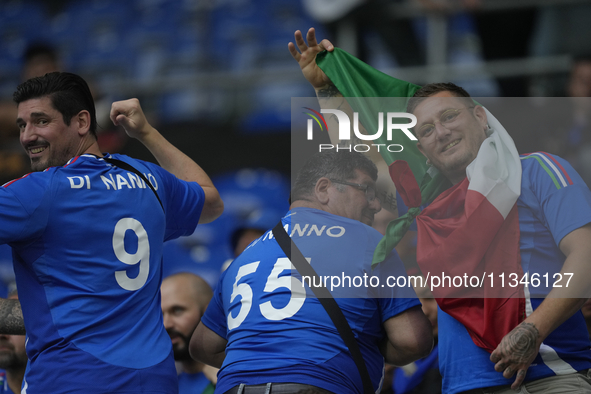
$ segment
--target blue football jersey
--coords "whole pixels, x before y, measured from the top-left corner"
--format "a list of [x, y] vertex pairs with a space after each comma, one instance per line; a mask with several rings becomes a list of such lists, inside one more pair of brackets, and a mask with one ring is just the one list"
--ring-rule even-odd
[[[202, 321], [209, 328], [228, 341], [225, 360], [219, 373], [216, 393], [222, 393], [241, 383], [258, 384], [273, 382], [293, 382], [309, 384], [337, 393], [363, 393], [362, 384], [357, 369], [347, 348], [325, 310], [309, 289], [310, 279], [299, 275], [274, 239], [272, 232], [268, 231], [245, 250], [222, 275]], [[376, 390], [380, 387], [383, 375], [384, 361], [377, 344], [386, 336], [381, 323], [420, 303], [411, 288], [400, 289], [386, 285], [387, 277], [405, 276], [404, 267], [395, 251], [375, 269], [371, 268], [373, 252], [382, 235], [375, 230], [357, 221], [310, 208], [295, 208], [282, 220], [288, 233], [321, 278], [330, 278], [327, 283], [355, 334]]]
[[[540, 152], [521, 156], [522, 174], [521, 194], [517, 202], [520, 228], [520, 252], [523, 271], [530, 275], [537, 274], [541, 282], [534, 282], [526, 290], [526, 314], [531, 314], [543, 301], [541, 297], [549, 292], [555, 280], [554, 273], [559, 273], [566, 258], [557, 245], [568, 233], [591, 222], [591, 192], [577, 173], [566, 161], [556, 156]], [[515, 379], [504, 379], [501, 372], [496, 372], [489, 353], [475, 345], [464, 326], [440, 309], [438, 314], [439, 334], [440, 366], [443, 377], [443, 392], [456, 393], [476, 388], [511, 384]], [[526, 381], [556, 375], [572, 373], [591, 367], [591, 354], [589, 336], [583, 316], [579, 311], [563, 323], [544, 340], [540, 352], [527, 371]], [[549, 282], [547, 287], [543, 274], [549, 275]]]
[[[164, 241], [192, 233], [197, 225], [204, 201], [204, 193], [199, 184], [181, 181], [157, 165], [120, 155], [110, 156], [131, 164], [152, 184], [163, 204], [163, 209], [154, 193], [138, 175], [111, 165], [101, 158], [91, 155], [82, 155], [71, 160], [65, 165], [30, 174], [4, 185], [0, 190], [0, 243], [7, 243], [13, 248], [14, 266], [28, 339], [26, 346], [30, 361], [25, 379], [30, 392], [142, 392], [146, 390], [157, 392], [176, 392], [176, 374], [171, 354], [171, 343], [162, 323], [159, 289], [162, 277], [162, 247]], [[97, 381], [110, 383], [97, 385]]]

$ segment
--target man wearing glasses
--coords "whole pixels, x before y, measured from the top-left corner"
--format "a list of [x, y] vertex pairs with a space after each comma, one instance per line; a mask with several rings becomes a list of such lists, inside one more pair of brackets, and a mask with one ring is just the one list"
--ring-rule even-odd
[[[320, 393], [363, 393], [360, 375], [348, 350], [323, 307], [309, 290], [309, 281], [300, 276], [277, 244], [272, 232], [268, 231], [245, 250], [222, 275], [214, 296], [192, 338], [190, 349], [193, 357], [220, 369], [216, 393], [295, 393], [305, 389], [313, 389]], [[360, 153], [326, 151], [315, 154], [300, 171], [292, 191], [290, 212], [281, 220], [288, 234], [321, 278], [329, 274], [335, 279], [343, 280], [340, 287], [330, 278], [327, 285], [354, 332], [370, 376], [374, 392], [379, 392], [383, 377], [384, 360], [397, 365], [404, 365], [427, 355], [433, 345], [431, 325], [423, 313], [412, 287], [403, 289], [386, 285], [386, 278], [404, 276], [404, 267], [395, 251], [390, 254], [384, 269], [371, 270], [372, 253], [382, 235], [370, 226], [381, 207], [375, 193], [376, 166]], [[363, 276], [372, 278], [363, 282]]]
[[[444, 393], [482, 394], [487, 393], [503, 394], [515, 392], [528, 393], [591, 393], [591, 354], [589, 337], [580, 309], [588, 297], [586, 290], [590, 287], [588, 270], [591, 253], [591, 193], [581, 178], [564, 159], [542, 152], [518, 156], [514, 154], [521, 175], [516, 184], [518, 192], [508, 208], [517, 206], [517, 236], [512, 237], [516, 247], [517, 263], [523, 272], [545, 274], [552, 276], [572, 274], [569, 289], [566, 284], [525, 289], [523, 318], [489, 351], [476, 343], [466, 324], [440, 309], [438, 313], [440, 362]], [[453, 185], [445, 194], [450, 195], [464, 185], [474, 186], [472, 180], [480, 181], [500, 168], [494, 164], [476, 175], [471, 171], [485, 160], [480, 152], [502, 152], [496, 136], [507, 132], [482, 106], [476, 105], [465, 90], [451, 83], [438, 83], [424, 86], [410, 99], [407, 110], [418, 118], [414, 130], [418, 139], [417, 146], [430, 163]], [[327, 48], [330, 52], [334, 47], [326, 39], [319, 45], [311, 28], [305, 42], [300, 32], [296, 32], [295, 39], [299, 52], [291, 42], [288, 48], [319, 96], [340, 96], [339, 92], [315, 62], [316, 55]], [[460, 259], [479, 240], [479, 231], [462, 238], [456, 257]], [[489, 324], [505, 317], [498, 313], [490, 317]], [[497, 203], [504, 204], [506, 194], [498, 194]], [[444, 218], [449, 213], [442, 211], [433, 214]], [[491, 224], [483, 220], [477, 227], [482, 228]], [[438, 264], [448, 264], [441, 255]], [[420, 230], [417, 249], [421, 248]]]

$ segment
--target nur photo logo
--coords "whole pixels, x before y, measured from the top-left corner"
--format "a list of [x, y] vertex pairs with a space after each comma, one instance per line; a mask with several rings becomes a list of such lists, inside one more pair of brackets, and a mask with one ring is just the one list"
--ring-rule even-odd
[[[337, 109], [320, 109], [320, 112], [308, 107], [302, 107], [311, 112], [303, 112], [311, 117], [307, 122], [307, 140], [313, 140], [314, 134], [314, 120], [322, 132], [329, 129], [326, 120], [322, 114], [331, 114], [335, 116], [338, 122], [338, 139], [341, 144], [319, 144], [319, 151], [332, 149], [354, 151], [363, 153], [369, 151], [372, 146], [377, 147], [378, 153], [382, 149], [386, 149], [390, 152], [396, 153], [403, 151], [403, 145], [394, 143], [390, 144], [396, 135], [393, 131], [400, 130], [410, 141], [417, 141], [417, 139], [409, 129], [413, 127], [418, 123], [415, 115], [403, 112], [377, 112], [378, 128], [374, 134], [368, 134], [372, 131], [367, 130], [367, 134], [360, 131], [358, 111], [353, 113], [353, 123], [345, 112]], [[386, 133], [385, 137], [386, 143], [368, 143], [352, 144], [352, 138], [358, 141], [375, 141], [379, 139], [383, 141], [384, 129]], [[406, 123], [394, 123], [394, 119], [405, 119], [411, 121]], [[350, 133], [352, 128], [354, 136]]]

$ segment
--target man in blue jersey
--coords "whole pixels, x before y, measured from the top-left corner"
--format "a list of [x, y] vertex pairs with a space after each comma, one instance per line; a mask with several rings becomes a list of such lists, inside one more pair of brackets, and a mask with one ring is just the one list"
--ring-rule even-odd
[[189, 351], [189, 344], [192, 335], [212, 297], [212, 289], [204, 279], [192, 273], [179, 273], [166, 277], [161, 284], [162, 309], [165, 328], [172, 341], [175, 361], [177, 366], [179, 385], [179, 394], [211, 394], [215, 390], [213, 385], [204, 373], [204, 364], [191, 358]]
[[[591, 376], [587, 376], [591, 363], [591, 354], [589, 338], [580, 309], [584, 302], [583, 293], [569, 290], [588, 287], [587, 269], [591, 238], [591, 193], [580, 177], [564, 159], [545, 153], [535, 153], [521, 156], [521, 193], [517, 201], [520, 237], [519, 246], [522, 270], [530, 275], [572, 275], [571, 287], [539, 288], [532, 286], [525, 291], [525, 320], [507, 334], [491, 354], [474, 344], [465, 327], [448, 313], [439, 310], [439, 333], [440, 365], [444, 379], [444, 391], [452, 393], [462, 392], [477, 393], [491, 392], [508, 393], [518, 389], [530, 393], [591, 393]], [[436, 168], [455, 186], [466, 178], [466, 170], [479, 154], [479, 149], [490, 133], [486, 111], [474, 103], [465, 90], [451, 83], [428, 84], [417, 91], [409, 103], [408, 110], [417, 116], [416, 132], [419, 149]], [[454, 118], [444, 118], [446, 111], [454, 111]], [[471, 359], [469, 369], [464, 362]], [[458, 112], [454, 108], [467, 108]], [[507, 386], [507, 378], [513, 381]]]
[[[271, 393], [295, 393], [310, 386], [322, 393], [363, 393], [360, 375], [346, 346], [320, 302], [309, 291], [309, 281], [298, 275], [269, 230], [237, 257], [221, 277], [212, 300], [191, 340], [191, 356], [220, 368], [216, 393], [266, 393], [270, 386]], [[321, 278], [329, 274], [343, 278], [343, 287], [333, 287], [332, 293], [355, 335], [371, 378], [374, 391], [378, 392], [383, 378], [384, 360], [401, 366], [429, 354], [433, 342], [430, 324], [412, 290], [375, 285], [378, 289], [362, 285], [357, 278], [369, 275], [380, 278], [383, 285], [388, 277], [404, 275], [404, 268], [396, 252], [389, 255], [387, 263], [371, 270], [371, 257], [382, 235], [371, 227], [375, 213], [382, 207], [374, 192], [377, 170], [372, 162], [359, 153], [342, 151], [318, 153], [302, 167], [292, 191], [290, 212], [281, 219], [288, 233]], [[346, 278], [352, 278], [354, 289], [346, 282]]]
[[[544, 290], [525, 294], [525, 320], [504, 336], [497, 348], [491, 353], [476, 345], [466, 327], [452, 316], [440, 309], [438, 314], [440, 367], [443, 375], [443, 392], [448, 393], [510, 393], [519, 390], [524, 393], [591, 393], [591, 354], [589, 337], [580, 309], [589, 295], [580, 289], [589, 289], [591, 284], [588, 269], [591, 252], [591, 193], [581, 178], [564, 159], [545, 153], [521, 155], [521, 192], [517, 201], [520, 238], [518, 245], [523, 272], [556, 278], [572, 274], [570, 287], [545, 286]], [[406, 109], [417, 117], [416, 132], [419, 148], [430, 164], [441, 172], [452, 184], [457, 185], [465, 180], [467, 168], [476, 158], [482, 145], [490, 133], [486, 111], [480, 105], [475, 105], [466, 91], [452, 84], [430, 84], [417, 91]], [[326, 49], [330, 51], [335, 47], [327, 40], [317, 43], [313, 29], [308, 32], [307, 44], [299, 30], [295, 35], [298, 52], [295, 45], [290, 43], [289, 49], [319, 96], [342, 96], [326, 75], [316, 64], [315, 56]], [[466, 245], [477, 240], [465, 239]]]
[[[77, 75], [66, 73], [50, 73], [40, 77], [31, 79], [18, 86], [13, 98], [18, 106], [18, 124], [21, 144], [30, 158], [33, 172], [0, 187], [0, 243], [8, 243], [13, 249], [14, 266], [27, 336], [27, 351], [30, 361], [23, 384], [23, 392], [149, 393], [176, 393], [178, 389], [170, 339], [163, 326], [160, 305], [161, 262], [163, 241], [193, 232], [197, 223], [214, 220], [223, 211], [223, 203], [208, 176], [196, 163], [173, 146], [148, 123], [136, 99], [113, 103], [110, 116], [114, 124], [123, 126], [130, 136], [139, 140], [150, 150], [161, 166], [120, 155], [102, 153], [96, 141], [96, 116], [92, 96], [85, 81]], [[2, 333], [23, 333], [19, 303], [4, 299], [0, 304]]]

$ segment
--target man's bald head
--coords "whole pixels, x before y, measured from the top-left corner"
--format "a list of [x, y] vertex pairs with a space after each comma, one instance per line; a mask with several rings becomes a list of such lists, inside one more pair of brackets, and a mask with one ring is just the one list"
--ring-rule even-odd
[[165, 278], [162, 283], [162, 289], [169, 286], [173, 289], [176, 287], [181, 287], [185, 288], [192, 293], [193, 298], [200, 306], [204, 312], [211, 299], [213, 296], [213, 291], [207, 282], [199, 276], [192, 273], [184, 272], [171, 275]]

